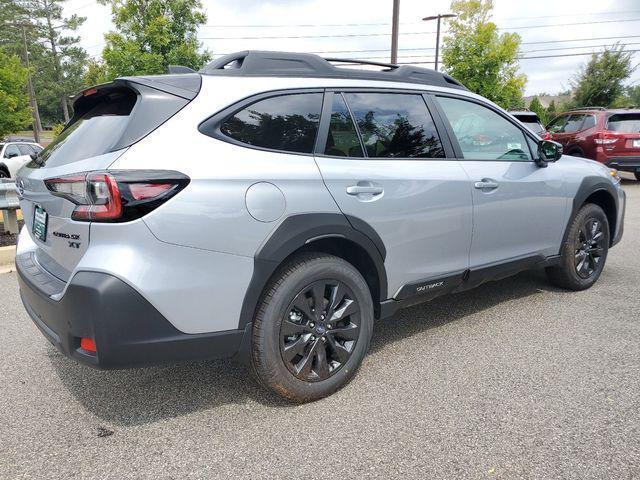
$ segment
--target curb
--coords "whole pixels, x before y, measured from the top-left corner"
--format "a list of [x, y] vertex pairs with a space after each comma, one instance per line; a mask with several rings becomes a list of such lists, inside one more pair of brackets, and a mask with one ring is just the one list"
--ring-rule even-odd
[[6, 273], [11, 272], [15, 270], [15, 262], [16, 246], [14, 245], [4, 247], [0, 247], [0, 273]]

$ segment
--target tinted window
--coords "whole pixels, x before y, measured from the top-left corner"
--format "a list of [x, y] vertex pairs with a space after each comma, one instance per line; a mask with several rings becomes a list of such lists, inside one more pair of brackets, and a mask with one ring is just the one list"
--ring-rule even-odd
[[113, 146], [119, 141], [129, 122], [129, 116], [136, 101], [136, 95], [131, 92], [118, 92], [100, 99], [73, 123], [67, 126], [55, 140], [42, 151], [40, 157], [46, 161], [47, 166], [51, 167], [63, 165], [106, 153], [111, 151]]
[[21, 155], [19, 150], [17, 146], [14, 144], [10, 144], [12, 145], [8, 145], [4, 153], [4, 158], [9, 158], [13, 156], [17, 156]]
[[333, 94], [332, 110], [328, 135], [324, 151], [325, 155], [338, 156], [363, 157], [362, 148], [351, 116], [342, 96], [339, 94]]
[[640, 133], [640, 113], [635, 113], [631, 114], [615, 114], [608, 118], [607, 129], [610, 130], [622, 133]]
[[503, 117], [487, 107], [468, 101], [451, 98], [439, 97], [438, 99], [450, 123], [462, 151], [464, 158], [487, 160], [520, 160], [525, 161], [531, 159], [528, 145], [524, 133], [520, 129]]
[[569, 116], [569, 117], [562, 131], [564, 133], [570, 133], [578, 131], [582, 129], [582, 126], [585, 116], [584, 114], [573, 114]]
[[302, 153], [312, 153], [314, 147], [322, 103], [322, 93], [312, 93], [310, 94], [301, 94], [283, 95], [262, 100], [250, 105], [224, 121], [221, 127], [222, 133], [240, 142], [255, 146], [271, 149]]
[[547, 130], [552, 133], [559, 133], [563, 131], [563, 128], [568, 118], [568, 116], [564, 115], [556, 118], [549, 123], [547, 127]]
[[432, 158], [441, 158], [445, 155], [433, 121], [421, 95], [384, 93], [349, 93], [345, 95], [357, 123], [368, 157], [386, 157], [409, 158], [413, 157]]

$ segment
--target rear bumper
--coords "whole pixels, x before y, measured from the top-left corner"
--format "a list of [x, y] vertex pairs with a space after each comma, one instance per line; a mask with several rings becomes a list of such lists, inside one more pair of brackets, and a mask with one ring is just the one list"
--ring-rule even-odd
[[[45, 272], [39, 271], [30, 253], [15, 257], [22, 301], [31, 318], [47, 339], [67, 356], [90, 366], [105, 369], [124, 368], [182, 361], [231, 357], [239, 351], [245, 332], [250, 330], [250, 323], [246, 329], [200, 334], [187, 334], [179, 331], [136, 291], [123, 281], [111, 275], [97, 272], [77, 272], [58, 301], [58, 295], [43, 285], [42, 276]], [[80, 348], [80, 337], [94, 338], [97, 353], [93, 354]], [[46, 281], [47, 287], [51, 290], [51, 284]]]
[[628, 157], [613, 157], [608, 159], [605, 163], [608, 167], [614, 168], [618, 170], [623, 171], [633, 172], [640, 171], [640, 156], [630, 156]]

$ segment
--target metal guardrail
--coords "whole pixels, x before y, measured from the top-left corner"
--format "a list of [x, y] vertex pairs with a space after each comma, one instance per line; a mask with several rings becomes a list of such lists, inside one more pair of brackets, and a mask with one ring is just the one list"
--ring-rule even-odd
[[17, 234], [18, 232], [17, 209], [19, 209], [19, 204], [16, 186], [14, 181], [10, 179], [0, 179], [0, 211], [2, 209], [4, 230], [12, 234]]

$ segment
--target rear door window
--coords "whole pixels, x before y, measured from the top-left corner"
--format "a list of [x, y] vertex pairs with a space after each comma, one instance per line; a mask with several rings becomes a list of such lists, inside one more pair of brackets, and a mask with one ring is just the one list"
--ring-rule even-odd
[[527, 140], [522, 130], [502, 116], [489, 108], [474, 102], [448, 97], [437, 97], [439, 102], [450, 124], [465, 159], [480, 160], [500, 160], [523, 161], [532, 160]]
[[364, 156], [362, 148], [353, 120], [345, 102], [341, 94], [337, 93], [333, 95], [331, 118], [329, 124], [329, 130], [325, 147], [324, 154], [331, 156], [360, 157]]
[[225, 135], [241, 143], [263, 148], [298, 153], [312, 153], [316, 138], [322, 105], [323, 93], [308, 93], [304, 94], [295, 94], [281, 95], [258, 101], [246, 107], [225, 120], [219, 130]]
[[421, 95], [412, 94], [387, 93], [344, 93], [359, 130], [368, 157], [417, 158], [443, 158], [445, 154], [433, 120]]
[[615, 114], [609, 117], [606, 129], [622, 133], [640, 133], [640, 113], [625, 113], [621, 114]]

